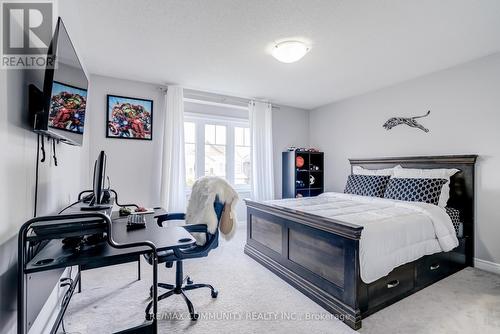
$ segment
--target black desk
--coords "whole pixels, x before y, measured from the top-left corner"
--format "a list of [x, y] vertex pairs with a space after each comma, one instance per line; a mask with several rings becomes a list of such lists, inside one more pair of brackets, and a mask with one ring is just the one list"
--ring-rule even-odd
[[[112, 214], [113, 228], [113, 239], [119, 243], [127, 243], [145, 240], [149, 240], [156, 245], [158, 251], [160, 251], [177, 248], [184, 246], [194, 245], [195, 241], [191, 234], [181, 227], [174, 226], [166, 227], [161, 227], [157, 224], [156, 219], [159, 215], [167, 213], [163, 209], [155, 210], [155, 214], [146, 215], [146, 228], [132, 231], [127, 231], [126, 229], [127, 217], [118, 217], [117, 213]], [[180, 241], [185, 238], [188, 240]]]
[[[120, 249], [114, 247], [105, 242], [98, 244], [91, 250], [79, 253], [75, 253], [72, 249], [63, 248], [62, 239], [53, 239], [26, 264], [25, 272], [30, 273], [72, 266], [81, 265], [88, 269], [135, 261], [138, 256], [151, 252], [150, 248], [143, 246]], [[147, 240], [155, 244], [158, 251], [166, 250], [194, 244], [196, 240], [183, 228], [175, 227], [160, 227], [156, 222], [156, 218], [160, 215], [167, 213], [162, 209], [157, 209], [154, 214], [150, 214], [146, 215], [146, 228], [137, 230], [129, 231], [126, 230], [127, 217], [119, 217], [118, 212], [113, 212], [111, 216], [112, 222], [112, 237], [117, 243], [124, 244], [128, 244]], [[36, 235], [28, 235], [27, 240], [40, 240]], [[41, 265], [36, 264], [46, 259], [54, 259], [49, 263]], [[187, 242], [179, 242], [184, 238], [188, 238]], [[73, 209], [70, 214], [80, 212]]]
[[[19, 235], [20, 263], [19, 267], [20, 275], [18, 313], [18, 333], [23, 334], [27, 332], [23, 317], [24, 307], [24, 302], [28, 294], [24, 285], [25, 275], [36, 272], [81, 265], [86, 269], [95, 268], [129, 262], [136, 261], [139, 256], [147, 253], [156, 255], [158, 251], [181, 248], [194, 244], [195, 240], [183, 227], [160, 227], [156, 222], [156, 217], [166, 212], [160, 209], [153, 214], [146, 215], [146, 228], [130, 231], [126, 230], [127, 217], [120, 218], [116, 211], [107, 219], [111, 233], [107, 243], [101, 243], [86, 251], [78, 253], [63, 247], [62, 239], [52, 239], [32, 259], [25, 255], [26, 243], [33, 239], [39, 241], [40, 237], [28, 232], [30, 226], [34, 224], [49, 224], [61, 219], [71, 219], [72, 215], [80, 216], [75, 221], [89, 218], [83, 218], [80, 210], [76, 207], [73, 211], [69, 211], [69, 215], [45, 217], [37, 217], [24, 224]], [[151, 332], [156, 333], [156, 317], [153, 315], [153, 320], [136, 328], [124, 331], [124, 333]], [[62, 308], [57, 322], [53, 329], [55, 333], [69, 303], [70, 297]], [[68, 295], [71, 297], [80, 278], [80, 271], [70, 287]], [[153, 265], [153, 282], [157, 282], [157, 265]], [[157, 288], [156, 283], [153, 295], [156, 300], [157, 294]], [[94, 214], [93, 219], [100, 216]], [[43, 260], [53, 259], [49, 262]]]

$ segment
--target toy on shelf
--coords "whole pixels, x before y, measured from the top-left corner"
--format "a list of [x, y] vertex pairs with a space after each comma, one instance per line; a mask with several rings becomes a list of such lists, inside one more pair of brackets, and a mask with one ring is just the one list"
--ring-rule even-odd
[[297, 180], [296, 183], [296, 187], [299, 188], [305, 188], [305, 182], [301, 180]]
[[297, 156], [296, 159], [296, 167], [301, 168], [304, 166], [305, 162], [304, 158], [300, 156]]
[[314, 165], [310, 165], [310, 171], [320, 171], [320, 170], [319, 166]]

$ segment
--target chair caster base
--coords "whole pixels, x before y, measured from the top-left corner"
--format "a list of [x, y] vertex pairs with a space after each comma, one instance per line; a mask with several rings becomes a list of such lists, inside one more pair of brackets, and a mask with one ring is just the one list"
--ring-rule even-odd
[[[186, 282], [186, 284], [180, 284], [180, 279], [175, 286], [170, 284], [162, 283], [158, 283], [157, 286], [169, 290], [166, 292], [161, 294], [157, 296], [157, 301], [160, 301], [171, 296], [175, 294], [182, 296], [188, 308], [190, 316], [191, 321], [197, 321], [199, 318], [199, 314], [195, 313], [194, 306], [185, 293], [185, 291], [193, 290], [203, 288], [209, 288], [211, 291], [211, 297], [214, 299], [218, 297], [218, 291], [212, 285], [208, 284], [194, 284], [191, 278], [188, 275], [182, 282], [182, 283]], [[146, 320], [152, 320], [154, 316], [150, 314], [151, 308], [153, 304], [153, 300], [151, 300], [148, 305], [146, 309]], [[152, 296], [153, 286], [150, 286], [150, 296]]]

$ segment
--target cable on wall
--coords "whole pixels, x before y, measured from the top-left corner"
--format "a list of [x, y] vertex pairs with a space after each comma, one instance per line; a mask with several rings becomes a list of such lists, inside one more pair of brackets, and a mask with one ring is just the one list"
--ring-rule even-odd
[[52, 139], [52, 148], [53, 158], [55, 166], [58, 166], [57, 158], [56, 153], [56, 139]]
[[[45, 159], [45, 152], [43, 146], [43, 137], [39, 134], [37, 134], [37, 149], [36, 160], [35, 177], [35, 181], [34, 202], [34, 211], [33, 216], [36, 217], [37, 215], [37, 209], [38, 191], [39, 169], [39, 163], [44, 161]], [[40, 153], [41, 149], [43, 153], [42, 160], [41, 162], [40, 160]]]
[[[40, 162], [45, 162], [46, 156], [44, 140], [44, 136], [39, 134], [38, 133], [39, 142], [38, 146], [38, 150], [41, 150], [42, 154], [42, 160], [41, 158]], [[40, 148], [40, 144], [41, 142], [41, 147]], [[41, 141], [40, 140], [41, 137]], [[37, 159], [38, 161], [38, 158]]]
[[60, 211], [59, 212], [58, 214], [61, 214], [68, 209], [79, 203], [84, 201], [87, 198], [83, 197], [85, 198], [79, 199], [79, 200], [72, 203], [64, 208]]

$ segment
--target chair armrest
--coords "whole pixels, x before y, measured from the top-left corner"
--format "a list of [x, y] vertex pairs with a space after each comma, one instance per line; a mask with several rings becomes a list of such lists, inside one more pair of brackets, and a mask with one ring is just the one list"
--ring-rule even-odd
[[173, 220], [184, 220], [185, 218], [185, 214], [183, 213], [169, 213], [161, 215], [160, 215], [156, 217], [157, 219], [157, 224], [161, 227], [163, 227], [163, 223], [164, 221]]
[[187, 225], [183, 226], [188, 232], [193, 233], [208, 233], [207, 226], [208, 225], [202, 224], [194, 224], [192, 225]]

